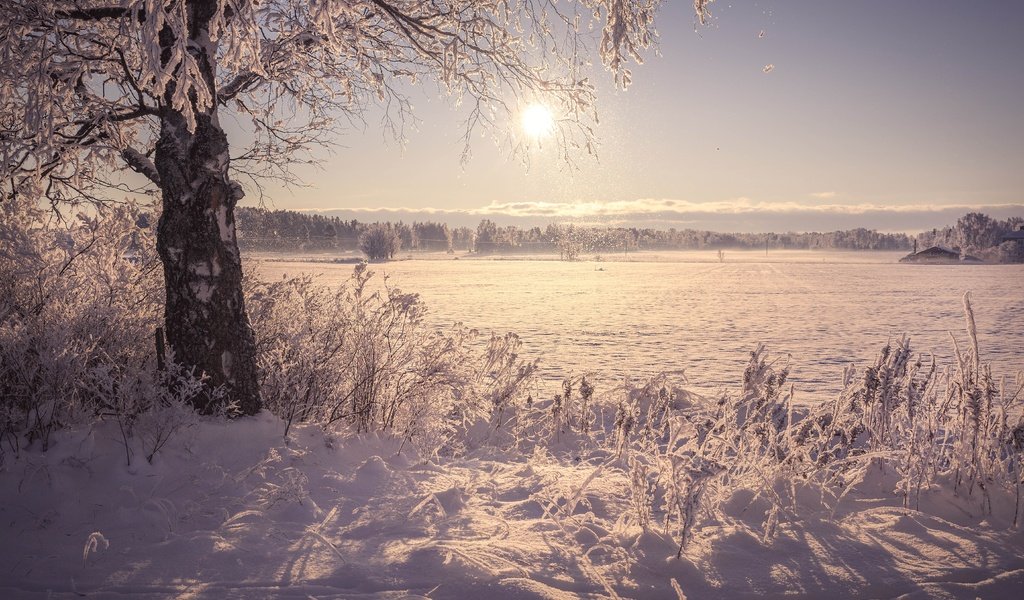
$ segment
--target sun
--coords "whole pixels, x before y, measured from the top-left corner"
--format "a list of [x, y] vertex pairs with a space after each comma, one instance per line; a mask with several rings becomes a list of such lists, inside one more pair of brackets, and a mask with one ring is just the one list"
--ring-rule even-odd
[[525, 107], [522, 111], [520, 117], [520, 123], [523, 130], [526, 135], [532, 138], [541, 138], [551, 133], [554, 128], [554, 118], [552, 112], [547, 106], [538, 103], [534, 103]]

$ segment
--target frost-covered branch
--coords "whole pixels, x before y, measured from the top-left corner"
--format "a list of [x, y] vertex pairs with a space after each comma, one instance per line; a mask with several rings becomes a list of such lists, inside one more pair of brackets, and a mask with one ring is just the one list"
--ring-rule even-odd
[[[72, 8], [54, 10], [54, 17], [62, 19], [69, 19], [91, 21], [96, 21], [121, 18], [130, 12], [130, 8], [126, 6], [107, 6], [85, 7], [77, 4]], [[140, 13], [140, 18], [144, 18], [144, 13]]]
[[160, 185], [160, 176], [153, 162], [145, 155], [133, 148], [127, 148], [122, 151], [122, 157], [132, 170], [145, 176], [156, 185]]
[[[149, 147], [167, 110], [181, 114], [191, 129], [196, 115], [220, 107], [246, 118], [254, 142], [236, 155], [259, 159], [264, 165], [244, 170], [293, 182], [288, 165], [311, 160], [308, 151], [329, 142], [335, 128], [361, 119], [374, 104], [384, 109], [383, 126], [398, 140], [415, 120], [408, 97], [413, 86], [433, 81], [455, 106], [465, 106], [465, 141], [478, 127], [489, 129], [515, 153], [527, 144], [509, 126], [523, 103], [541, 100], [560, 113], [558, 138], [564, 159], [579, 150], [594, 151], [594, 89], [589, 76], [591, 46], [622, 87], [630, 83], [628, 63], [641, 61], [641, 51], [653, 43], [656, 0], [582, 0], [562, 4], [546, 0], [483, 0], [456, 2], [437, 0], [321, 0], [316, 2], [220, 0], [54, 0], [14, 0], [0, 4], [0, 150], [4, 180], [33, 183], [39, 193], [51, 192], [55, 201], [81, 197], [75, 190], [88, 190], [95, 176], [117, 166], [150, 175], [128, 148]], [[697, 0], [694, 10], [703, 22], [707, 1]]]

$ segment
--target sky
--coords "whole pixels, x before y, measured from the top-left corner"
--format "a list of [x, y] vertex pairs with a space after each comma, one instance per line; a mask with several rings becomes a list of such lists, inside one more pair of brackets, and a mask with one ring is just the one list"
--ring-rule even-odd
[[740, 231], [806, 231], [865, 227], [886, 231], [916, 231], [949, 225], [966, 212], [978, 210], [1000, 218], [1024, 215], [1024, 1], [973, 2], [937, 0], [801, 0], [713, 3], [711, 25], [696, 28], [690, 1], [669, 0], [658, 13], [659, 47], [633, 70], [633, 86], [617, 92], [607, 71], [596, 73], [599, 117], [597, 158], [581, 154], [570, 169], [550, 146], [530, 151], [528, 167], [485, 137], [473, 140], [471, 160], [462, 163], [462, 114], [431, 88], [411, 90], [419, 123], [402, 144], [388, 138], [372, 110], [365, 125], [344, 130], [320, 169], [299, 169], [307, 188], [267, 187], [266, 207], [317, 211], [360, 220], [438, 220], [472, 226], [484, 217], [502, 224], [534, 225], [556, 221]]

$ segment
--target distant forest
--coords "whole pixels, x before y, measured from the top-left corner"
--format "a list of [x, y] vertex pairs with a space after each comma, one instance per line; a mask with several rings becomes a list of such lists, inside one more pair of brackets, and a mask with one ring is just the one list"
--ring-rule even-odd
[[[586, 227], [567, 224], [550, 224], [545, 227], [522, 228], [514, 226], [501, 226], [485, 218], [475, 229], [464, 227], [453, 228], [438, 222], [389, 223], [385, 226], [399, 238], [402, 251], [469, 251], [483, 254], [514, 253], [558, 253], [564, 258], [572, 259], [583, 253], [618, 253], [642, 250], [760, 249], [910, 250], [913, 246], [913, 238], [903, 233], [891, 234], [860, 228], [844, 231], [801, 233], [722, 233], [709, 231], [623, 227]], [[319, 215], [280, 210], [273, 211], [257, 208], [239, 208], [236, 212], [240, 246], [244, 249], [271, 251], [358, 251], [359, 239], [375, 224]]]
[[[267, 251], [358, 251], [360, 237], [371, 229], [372, 223], [293, 211], [239, 207], [235, 212], [239, 246], [243, 249]], [[449, 228], [447, 224], [432, 222], [415, 222], [410, 225], [400, 222], [387, 224], [388, 229], [398, 236], [402, 250], [439, 251], [472, 251], [474, 231], [468, 227]]]
[[365, 249], [359, 243], [372, 228], [384, 229], [401, 251], [472, 252], [481, 254], [528, 253], [558, 254], [565, 259], [574, 259], [583, 254], [610, 254], [644, 250], [763, 249], [909, 250], [937, 245], [962, 251], [992, 262], [1024, 262], [1024, 242], [1002, 242], [1005, 236], [1024, 227], [1024, 218], [995, 219], [980, 213], [969, 213], [949, 227], [923, 232], [915, 237], [901, 233], [887, 233], [861, 228], [842, 231], [799, 233], [722, 233], [709, 231], [623, 227], [586, 227], [567, 224], [550, 224], [545, 227], [522, 228], [514, 226], [500, 226], [488, 219], [482, 220], [476, 228], [462, 227], [453, 228], [441, 222], [370, 223], [291, 211], [240, 207], [236, 212], [240, 246], [244, 249], [266, 251], [353, 252]]

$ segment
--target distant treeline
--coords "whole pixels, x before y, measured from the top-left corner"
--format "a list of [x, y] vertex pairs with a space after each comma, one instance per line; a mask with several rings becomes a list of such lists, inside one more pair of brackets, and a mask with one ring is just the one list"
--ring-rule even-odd
[[[708, 231], [625, 227], [585, 227], [572, 225], [550, 224], [545, 227], [522, 228], [514, 226], [500, 226], [488, 219], [483, 219], [475, 230], [465, 227], [451, 228], [447, 224], [435, 222], [392, 223], [391, 227], [400, 238], [402, 250], [442, 251], [471, 251], [479, 253], [558, 253], [564, 258], [574, 258], [582, 253], [612, 253], [642, 250], [745, 249], [835, 249], [858, 250], [910, 250], [913, 239], [905, 234], [888, 234], [862, 228], [822, 233], [721, 233]], [[246, 249], [292, 251], [358, 251], [360, 237], [370, 229], [371, 223], [292, 211], [240, 208], [236, 212], [240, 245]]]
[[[360, 237], [370, 229], [373, 223], [283, 210], [270, 210], [258, 208], [237, 208], [236, 217], [240, 246], [244, 249], [274, 251], [358, 251]], [[427, 251], [472, 250], [474, 231], [468, 227], [450, 228], [446, 223], [428, 222], [415, 222], [411, 224], [393, 222], [390, 227], [400, 238], [402, 249]]]
[[912, 239], [904, 234], [887, 234], [861, 228], [851, 230], [821, 233], [725, 233], [687, 229], [662, 229], [627, 227], [586, 227], [552, 224], [543, 229], [536, 227], [525, 229], [509, 226], [500, 227], [489, 220], [483, 220], [476, 229], [475, 248], [477, 252], [520, 252], [527, 251], [558, 252], [569, 257], [581, 253], [612, 253], [639, 250], [751, 249], [839, 249], [862, 250], [897, 250], [911, 247]]

